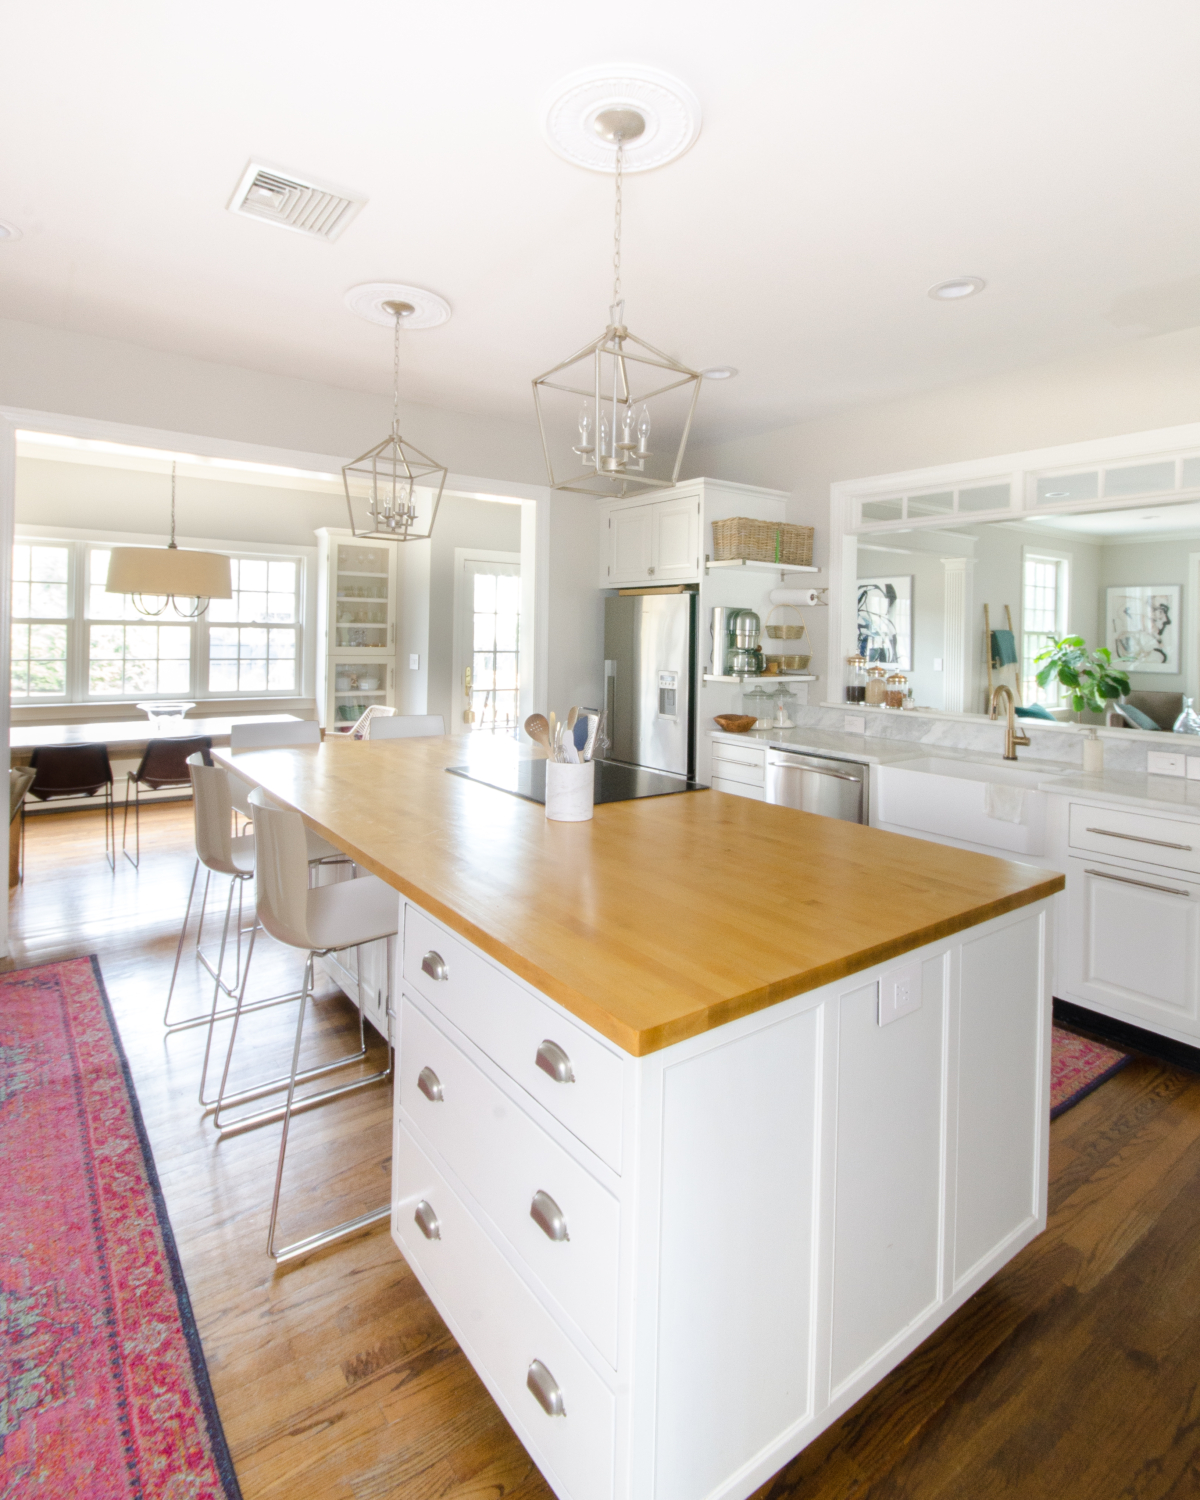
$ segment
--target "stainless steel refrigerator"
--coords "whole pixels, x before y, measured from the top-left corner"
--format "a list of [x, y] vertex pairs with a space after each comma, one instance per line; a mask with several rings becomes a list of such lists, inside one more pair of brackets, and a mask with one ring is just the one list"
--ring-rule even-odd
[[694, 740], [697, 591], [678, 588], [667, 590], [627, 590], [605, 599], [605, 705], [608, 720], [609, 758], [694, 778]]

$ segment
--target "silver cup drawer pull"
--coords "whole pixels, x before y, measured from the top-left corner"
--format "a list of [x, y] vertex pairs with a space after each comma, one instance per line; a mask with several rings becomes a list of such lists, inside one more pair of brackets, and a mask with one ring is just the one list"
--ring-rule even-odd
[[558, 1083], [570, 1083], [576, 1081], [569, 1055], [558, 1044], [548, 1039], [542, 1042], [537, 1051], [535, 1061], [537, 1066]]
[[441, 1238], [440, 1222], [433, 1208], [426, 1200], [422, 1199], [417, 1205], [414, 1215], [414, 1221], [427, 1240], [436, 1240]]
[[448, 977], [448, 970], [445, 962], [441, 955], [431, 949], [422, 957], [421, 968], [424, 973], [436, 981], [446, 981]]
[[561, 1209], [550, 1195], [539, 1189], [534, 1193], [529, 1215], [551, 1241], [560, 1242], [569, 1240], [567, 1224]]
[[528, 1369], [526, 1385], [548, 1416], [566, 1416], [562, 1390], [548, 1368], [539, 1359], [534, 1359]]
[[418, 1076], [417, 1085], [420, 1092], [431, 1102], [443, 1102], [444, 1098], [443, 1090], [440, 1080], [432, 1068], [425, 1066], [421, 1070]]

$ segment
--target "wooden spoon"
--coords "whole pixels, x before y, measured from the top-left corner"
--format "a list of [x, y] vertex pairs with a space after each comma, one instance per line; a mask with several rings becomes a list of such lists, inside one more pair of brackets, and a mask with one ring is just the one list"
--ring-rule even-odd
[[568, 733], [573, 731], [581, 709], [577, 706], [572, 706], [569, 711], [566, 725]]
[[543, 715], [535, 713], [528, 717], [523, 726], [530, 739], [541, 746], [545, 751], [548, 758], [554, 758], [549, 735], [549, 725], [547, 720]]

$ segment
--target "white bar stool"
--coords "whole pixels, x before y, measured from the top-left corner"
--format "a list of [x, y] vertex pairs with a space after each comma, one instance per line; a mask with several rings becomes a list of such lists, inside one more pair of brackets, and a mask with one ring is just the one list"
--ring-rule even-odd
[[[283, 1127], [268, 1234], [268, 1253], [280, 1264], [299, 1258], [389, 1218], [390, 1204], [278, 1249], [275, 1245], [277, 1218], [290, 1123], [293, 1113], [311, 1106], [312, 1100], [295, 1101], [303, 1028], [315, 958], [397, 935], [399, 923], [399, 894], [376, 876], [365, 876], [354, 881], [310, 888], [307, 884], [303, 821], [297, 813], [273, 807], [257, 787], [251, 794], [255, 845], [257, 910], [259, 921], [268, 933], [282, 943], [307, 952], [286, 1106], [282, 1110]], [[322, 1100], [353, 1092], [391, 1076], [390, 1054], [388, 1069], [337, 1089], [325, 1091]], [[359, 1022], [361, 1037], [363, 1021], [360, 1007]]]
[[[168, 1033], [203, 1025], [209, 1026], [199, 1091], [200, 1104], [206, 1108], [219, 1107], [221, 1099], [207, 1100], [205, 1094], [214, 1022], [236, 1016], [244, 1009], [257, 1010], [298, 998], [298, 991], [243, 1004], [253, 948], [253, 932], [243, 967], [241, 951], [244, 885], [254, 874], [254, 844], [251, 836], [234, 837], [232, 833], [232, 801], [228, 775], [222, 768], [205, 764], [202, 752], [186, 758], [193, 790], [196, 859], [164, 1014], [164, 1026]], [[199, 872], [203, 865], [206, 872], [196, 936], [196, 956], [214, 981], [213, 1001], [209, 1011], [172, 1022], [169, 1016]], [[228, 876], [230, 881], [219, 952], [215, 967], [201, 946], [205, 907], [212, 874]], [[347, 857], [317, 834], [306, 833], [306, 850], [309, 864], [348, 863]], [[232, 986], [223, 976], [235, 890], [238, 897], [235, 974]], [[253, 1097], [282, 1088], [288, 1081], [283, 1077], [264, 1089], [252, 1091]], [[222, 992], [236, 1003], [222, 1010], [218, 1002]], [[245, 1092], [236, 1097], [245, 1103]]]
[[[321, 744], [320, 725], [315, 721], [293, 720], [281, 720], [273, 722], [232, 722], [230, 730], [230, 751], [252, 748], [272, 748], [285, 746]], [[253, 784], [234, 773], [229, 773], [233, 805], [244, 819], [250, 820], [249, 797]]]

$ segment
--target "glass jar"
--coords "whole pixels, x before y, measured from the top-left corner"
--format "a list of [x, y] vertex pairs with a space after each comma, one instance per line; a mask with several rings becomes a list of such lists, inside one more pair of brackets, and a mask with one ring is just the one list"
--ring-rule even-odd
[[886, 677], [886, 687], [885, 706], [892, 709], [902, 709], [905, 705], [907, 694], [907, 676], [900, 672], [893, 672]]
[[886, 699], [886, 684], [887, 668], [880, 665], [872, 665], [865, 670], [867, 678], [863, 700], [867, 706], [883, 706]]
[[866, 692], [867, 676], [866, 659], [861, 655], [856, 654], [848, 658], [847, 665], [845, 696], [847, 703], [860, 704], [866, 703]]
[[1182, 700], [1182, 711], [1173, 725], [1173, 732], [1195, 735], [1200, 735], [1200, 717], [1194, 710], [1192, 697], [1184, 696]]

